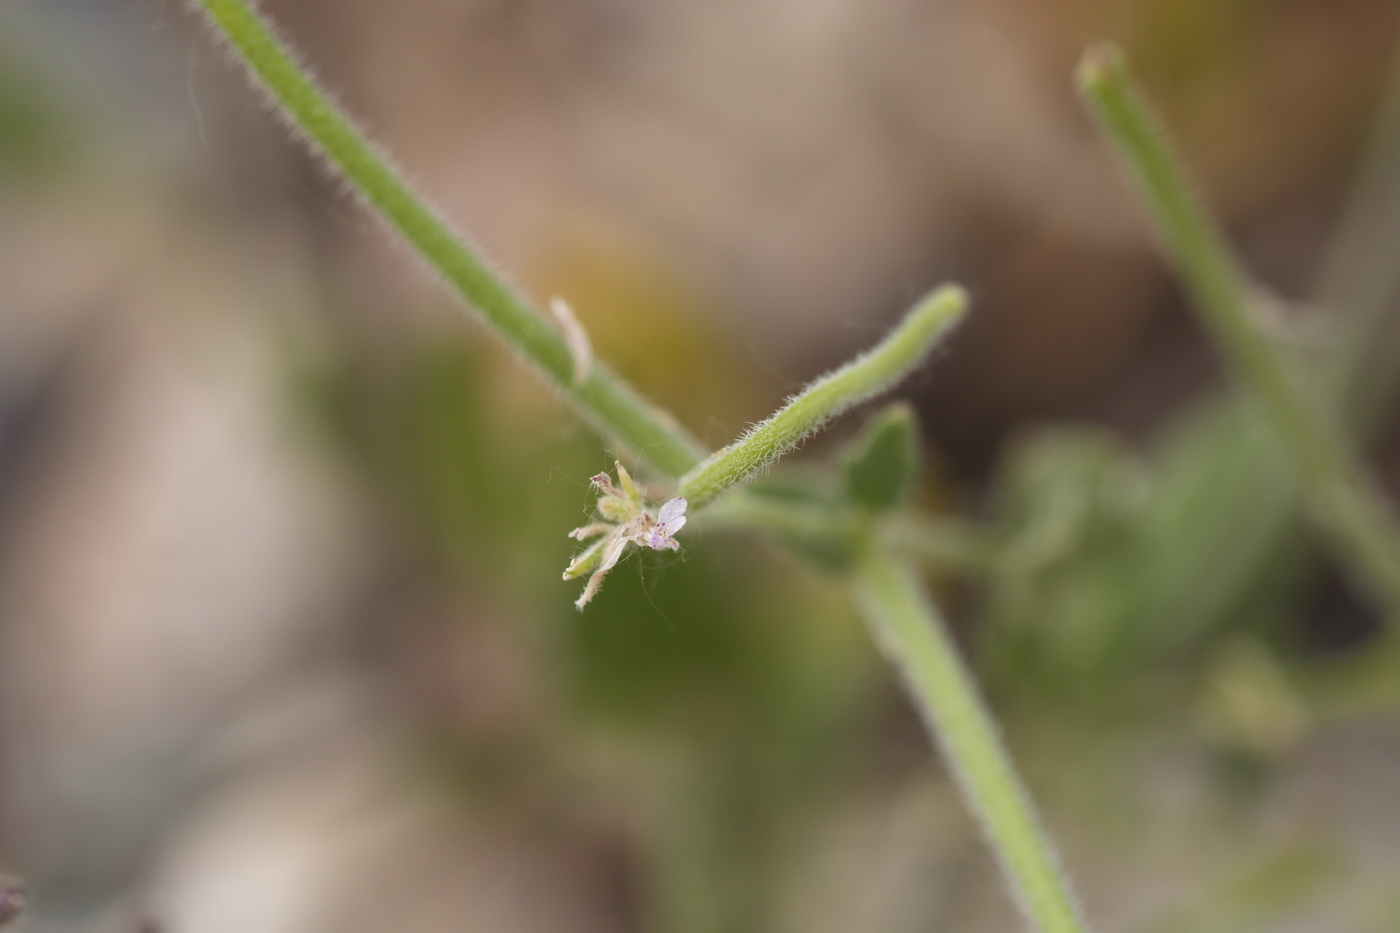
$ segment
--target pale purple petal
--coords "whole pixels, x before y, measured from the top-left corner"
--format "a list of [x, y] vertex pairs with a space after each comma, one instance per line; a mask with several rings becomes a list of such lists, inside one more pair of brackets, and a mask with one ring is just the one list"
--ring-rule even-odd
[[[679, 528], [684, 522], [684, 516], [688, 503], [684, 497], [675, 497], [662, 505], [659, 509], [657, 517], [660, 524], [673, 528]], [[673, 524], [677, 518], [681, 521], [677, 524]]]
[[684, 497], [676, 497], [663, 504], [658, 511], [656, 530], [657, 534], [666, 537], [673, 535], [683, 528], [687, 520], [685, 514], [688, 502]]

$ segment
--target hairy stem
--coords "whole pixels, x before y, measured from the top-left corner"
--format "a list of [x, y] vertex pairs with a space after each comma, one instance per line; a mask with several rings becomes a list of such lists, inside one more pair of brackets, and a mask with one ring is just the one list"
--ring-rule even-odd
[[1038, 824], [1032, 805], [998, 736], [997, 729], [936, 610], [911, 566], [876, 552], [856, 579], [859, 608], [888, 659], [899, 668], [913, 699], [940, 748], [971, 810], [975, 813], [1023, 910], [1042, 933], [1082, 933], [1086, 930], [1051, 843]]
[[922, 300], [880, 344], [837, 369], [815, 380], [778, 411], [730, 445], [718, 451], [681, 479], [681, 493], [693, 506], [700, 505], [766, 467], [834, 417], [890, 388], [910, 372], [959, 320], [967, 308], [967, 294], [957, 286], [943, 286]]
[[1375, 126], [1340, 221], [1318, 271], [1312, 300], [1322, 307], [1342, 313], [1343, 341], [1327, 374], [1340, 416], [1349, 418], [1366, 438], [1374, 434], [1400, 380], [1400, 367], [1390, 364], [1400, 319], [1395, 313], [1395, 297], [1400, 288], [1400, 53], [1394, 53], [1391, 75]]
[[1134, 84], [1120, 52], [1109, 48], [1093, 50], [1080, 66], [1079, 83], [1086, 102], [1137, 185], [1159, 237], [1191, 293], [1207, 329], [1306, 482], [1305, 492], [1316, 519], [1330, 534], [1355, 575], [1393, 615], [1400, 616], [1400, 532], [1390, 505], [1286, 350], [1271, 337], [1259, 316], [1263, 297], [1250, 283], [1215, 223], [1195, 195], [1188, 178], [1169, 147], [1164, 130]]
[[[1144, 587], [1140, 630], [1155, 633], [1150, 640], [1169, 652], [1198, 649], [1202, 640], [1241, 621], [1237, 607], [1268, 592], [1278, 606], [1310, 578], [1305, 571], [1316, 559], [1318, 542], [1303, 533], [1299, 476], [1275, 470], [1276, 442], [1246, 429], [1253, 410], [1233, 393], [1199, 408], [1168, 431], [1158, 486], [1167, 495], [1149, 581]], [[1389, 88], [1343, 211], [1321, 263], [1306, 312], [1336, 330], [1325, 357], [1318, 354], [1326, 403], [1362, 449], [1369, 445], [1393, 399], [1400, 369], [1392, 364], [1390, 349], [1400, 340], [1400, 316], [1393, 313], [1400, 280], [1400, 56], [1396, 54]], [[1221, 527], [1232, 529], [1228, 540], [1212, 538]], [[1177, 509], [1171, 502], [1202, 504]]]
[[488, 325], [538, 371], [591, 424], [605, 436], [633, 448], [639, 457], [663, 474], [674, 477], [686, 472], [704, 457], [704, 449], [670, 416], [644, 399], [624, 381], [602, 365], [592, 365], [584, 379], [576, 379], [576, 361], [564, 334], [506, 283], [411, 187], [390, 162], [319, 88], [266, 21], [243, 0], [192, 0], [255, 80], [275, 101], [288, 124], [340, 174], [367, 205], [476, 310]]

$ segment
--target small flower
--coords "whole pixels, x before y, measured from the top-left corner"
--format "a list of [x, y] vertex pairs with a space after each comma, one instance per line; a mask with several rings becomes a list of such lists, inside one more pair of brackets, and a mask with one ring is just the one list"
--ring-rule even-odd
[[676, 550], [680, 547], [673, 536], [683, 528], [687, 520], [685, 514], [688, 501], [682, 497], [676, 497], [663, 504], [658, 510], [654, 527], [646, 535], [644, 543], [651, 548], [659, 550]]
[[644, 493], [620, 462], [616, 464], [620, 489], [606, 472], [591, 477], [591, 485], [601, 493], [597, 505], [598, 516], [604, 520], [573, 529], [568, 537], [581, 541], [598, 538], [573, 560], [563, 574], [563, 579], [572, 580], [589, 573], [589, 579], [583, 592], [575, 604], [580, 610], [596, 595], [606, 575], [624, 555], [629, 545], [661, 550], [679, 550], [680, 545], [673, 536], [685, 526], [687, 502], [683, 497], [675, 497], [662, 504], [654, 515], [645, 505]]

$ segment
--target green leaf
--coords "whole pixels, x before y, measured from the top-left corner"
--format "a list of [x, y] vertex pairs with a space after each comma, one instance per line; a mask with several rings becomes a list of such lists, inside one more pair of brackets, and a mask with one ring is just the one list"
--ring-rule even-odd
[[901, 402], [888, 406], [873, 418], [847, 449], [842, 459], [846, 495], [852, 502], [874, 511], [884, 512], [906, 503], [911, 496], [920, 466], [918, 420], [910, 405]]

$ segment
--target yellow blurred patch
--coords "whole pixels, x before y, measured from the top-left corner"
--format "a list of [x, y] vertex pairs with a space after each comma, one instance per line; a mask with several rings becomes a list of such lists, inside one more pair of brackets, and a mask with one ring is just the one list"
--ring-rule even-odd
[[650, 397], [671, 411], [709, 444], [727, 443], [763, 401], [749, 362], [733, 351], [740, 342], [723, 321], [720, 302], [637, 234], [589, 221], [566, 219], [556, 227], [556, 239], [537, 250], [538, 262], [525, 272], [526, 288], [542, 304], [557, 295], [567, 301], [587, 330], [598, 359], [612, 365]]

